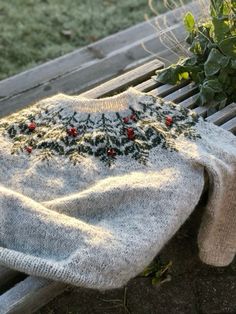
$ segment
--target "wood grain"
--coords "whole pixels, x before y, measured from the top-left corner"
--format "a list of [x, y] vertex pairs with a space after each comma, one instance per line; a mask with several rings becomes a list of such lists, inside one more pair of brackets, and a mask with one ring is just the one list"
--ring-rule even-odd
[[[155, 28], [155, 24], [160, 24], [165, 30], [171, 30], [171, 27], [182, 24], [182, 18], [183, 12], [191, 10], [197, 15], [199, 14], [199, 5], [197, 1], [195, 1], [181, 8], [171, 11], [152, 19], [148, 22], [143, 22], [127, 29], [102, 39], [97, 42], [82, 48], [76, 50], [71, 53], [65, 55], [9, 78], [0, 82], [0, 98], [13, 96], [50, 81], [75, 71], [79, 71], [104, 59], [104, 60], [114, 55], [118, 55], [122, 52], [126, 54], [129, 59], [138, 60], [142, 58], [145, 54], [143, 49], [143, 54], [141, 54], [134, 49], [133, 51], [128, 48], [131, 47], [137, 47], [142, 41], [147, 43], [153, 40], [153, 35], [158, 42], [159, 38], [159, 33]], [[183, 32], [178, 31], [178, 35], [185, 36]], [[159, 51], [163, 50], [161, 45]]]
[[20, 314], [25, 313], [25, 314], [34, 312], [54, 298], [57, 295], [64, 291], [67, 287], [67, 285], [58, 282], [52, 281], [46, 279], [35, 277], [29, 277], [22, 281], [17, 284], [11, 289], [4, 294], [0, 296], [0, 314]]

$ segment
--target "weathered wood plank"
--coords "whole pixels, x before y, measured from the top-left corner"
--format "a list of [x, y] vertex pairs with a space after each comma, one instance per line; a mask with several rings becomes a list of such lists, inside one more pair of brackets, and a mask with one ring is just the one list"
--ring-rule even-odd
[[[0, 117], [21, 109], [26, 106], [31, 104], [36, 101], [48, 96], [61, 92], [69, 94], [80, 93], [118, 75], [125, 71], [127, 66], [135, 60], [145, 58], [149, 56], [151, 60], [155, 56], [150, 56], [139, 43], [132, 46], [126, 47], [124, 50], [96, 62], [91, 62], [89, 65], [59, 77], [49, 82], [47, 82], [11, 97], [6, 97], [0, 101]], [[155, 51], [156, 47], [156, 37], [147, 39], [146, 44], [149, 50]]]
[[220, 125], [235, 117], [236, 115], [236, 103], [232, 103], [221, 110], [206, 118], [206, 120], [213, 123], [217, 125]]
[[150, 79], [149, 79], [137, 85], [135, 85], [135, 88], [140, 91], [144, 92], [148, 92], [153, 89], [158, 87], [163, 84], [159, 83], [152, 78]]
[[198, 107], [194, 109], [193, 109], [197, 114], [205, 118], [207, 115], [207, 109], [204, 107]]
[[233, 118], [225, 123], [221, 126], [222, 128], [231, 132], [235, 134], [236, 132], [236, 117]]
[[[3, 92], [1, 95], [6, 97], [2, 98], [0, 102], [0, 117], [20, 109], [42, 98], [61, 92], [71, 94], [76, 93], [80, 93], [109, 79], [116, 76], [120, 73], [125, 71], [138, 62], [154, 59], [155, 55], [151, 55], [143, 49], [141, 42], [147, 47], [147, 49], [154, 52], [157, 56], [161, 56], [167, 52], [166, 46], [162, 43], [157, 32], [147, 36], [129, 44], [130, 45], [123, 46], [119, 49], [109, 53], [106, 56], [91, 60], [82, 65], [78, 65], [72, 70], [68, 71], [55, 77], [40, 81], [32, 86], [29, 83], [24, 89], [16, 91], [12, 94], [7, 93], [8, 85], [4, 87], [4, 81], [0, 82], [0, 86]], [[179, 23], [166, 27], [165, 32], [165, 38], [173, 33], [176, 38], [176, 42], [182, 42], [185, 37], [185, 32], [181, 19], [177, 19]], [[181, 52], [178, 45], [171, 43], [169, 53], [170, 58], [176, 50], [175, 59]], [[13, 81], [7, 81], [12, 86], [18, 84], [17, 78], [20, 81], [24, 80], [24, 77], [15, 76]], [[174, 14], [174, 12], [167, 14], [173, 14], [172, 23], [176, 20], [176, 16], [180, 17], [180, 14], [175, 14], [180, 9], [176, 9]], [[198, 6], [194, 1], [193, 10], [197, 16], [199, 13]], [[28, 78], [29, 82], [33, 82], [33, 78]]]
[[132, 27], [126, 30], [110, 36], [113, 40], [105, 43], [101, 40], [92, 45], [95, 46], [97, 50], [101, 51], [103, 55], [107, 55], [113, 52], [112, 51], [120, 49], [124, 42], [126, 46], [131, 41], [138, 41], [141, 39], [154, 33], [156, 33], [158, 36], [160, 32], [154, 26], [158, 24], [162, 29], [166, 29], [171, 26], [182, 23], [183, 13], [191, 10], [197, 17], [201, 14], [199, 3], [198, 1], [193, 1], [185, 5], [175, 9], [159, 15], [156, 17], [151, 19], [147, 22], [143, 22]]
[[34, 312], [54, 298], [54, 297], [62, 292], [66, 289], [67, 285], [63, 284], [62, 283], [36, 277], [29, 277], [21, 282], [17, 284], [11, 289], [5, 293], [0, 296], [0, 314], [20, 314], [25, 313], [25, 314]]
[[189, 83], [190, 82], [186, 81], [178, 85], [175, 85], [167, 84], [157, 87], [157, 88], [150, 91], [151, 94], [155, 96], [164, 97], [165, 97], [183, 87], [189, 84]]
[[[141, 42], [143, 38], [154, 35], [158, 36], [158, 33], [152, 25], [156, 23], [162, 24], [165, 29], [182, 21], [182, 13], [190, 10], [195, 12], [195, 14], [199, 14], [199, 4], [195, 1], [182, 7], [159, 16], [148, 22], [143, 22], [127, 29], [107, 37], [97, 42], [51, 61], [45, 63], [27, 71], [21, 73], [10, 78], [0, 82], [0, 97], [8, 97], [17, 94], [60, 76], [78, 69], [91, 62], [98, 61], [124, 48], [136, 42]], [[166, 22], [166, 26], [164, 26], [164, 19]]]
[[191, 96], [195, 94], [198, 89], [198, 88], [195, 84], [191, 83], [187, 85], [180, 88], [174, 92], [165, 97], [166, 100], [173, 101], [176, 103], [180, 103], [182, 101], [187, 98], [187, 99]]
[[198, 93], [190, 97], [179, 103], [182, 106], [186, 108], [192, 109], [196, 107], [196, 104], [195, 103], [197, 99], [198, 95]]
[[98, 98], [102, 96], [106, 96], [109, 94], [116, 92], [116, 93], [126, 89], [127, 87], [138, 84], [138, 83], [143, 81], [153, 75], [157, 69], [160, 69], [164, 67], [164, 64], [158, 60], [154, 59], [156, 60], [150, 61], [150, 62], [135, 69], [117, 77], [101, 85], [82, 94], [81, 95], [85, 97], [89, 97], [93, 98], [94, 97]]

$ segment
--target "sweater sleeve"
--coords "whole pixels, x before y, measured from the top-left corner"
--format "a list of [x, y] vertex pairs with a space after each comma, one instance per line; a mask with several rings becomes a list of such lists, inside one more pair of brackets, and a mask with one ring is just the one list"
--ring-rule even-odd
[[236, 251], [236, 137], [228, 132], [210, 123], [201, 122], [199, 129], [201, 136], [202, 143], [201, 152], [197, 158], [199, 162], [203, 165], [208, 174], [209, 180], [208, 197], [198, 235], [199, 256], [202, 261], [208, 264], [216, 266], [226, 266], [231, 263], [234, 258]]

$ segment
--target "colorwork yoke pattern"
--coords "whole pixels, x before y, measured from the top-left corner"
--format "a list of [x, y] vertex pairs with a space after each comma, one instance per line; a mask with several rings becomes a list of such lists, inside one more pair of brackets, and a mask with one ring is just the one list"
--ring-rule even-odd
[[233, 260], [236, 249], [236, 139], [234, 135], [206, 121], [190, 110], [147, 93], [140, 92], [134, 88], [130, 88], [115, 96], [99, 99], [95, 99], [59, 94], [42, 100], [18, 112], [0, 120], [0, 264], [26, 273], [89, 288], [107, 289], [121, 287], [145, 268], [172, 237], [195, 209], [203, 192], [205, 172], [209, 178], [208, 198], [198, 235], [199, 256], [204, 263], [217, 266], [226, 266]]

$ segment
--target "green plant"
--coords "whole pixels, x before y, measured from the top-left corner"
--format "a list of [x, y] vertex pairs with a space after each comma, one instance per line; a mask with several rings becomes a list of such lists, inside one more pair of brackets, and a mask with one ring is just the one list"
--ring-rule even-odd
[[167, 68], [156, 72], [157, 76], [155, 79], [162, 83], [178, 84], [184, 80], [189, 79], [196, 83], [199, 88], [199, 95], [196, 101], [198, 105], [207, 106], [212, 111], [219, 109], [236, 100], [236, 0], [210, 0], [210, 16], [208, 20], [196, 22], [192, 13], [188, 12], [184, 17], [184, 24], [188, 34], [186, 41], [190, 46], [189, 50], [192, 52], [191, 56], [185, 59], [180, 59], [178, 63]]
[[150, 277], [153, 285], [164, 283], [166, 281], [170, 281], [171, 277], [169, 272], [171, 267], [172, 267], [172, 262], [170, 261], [167, 263], [163, 263], [160, 258], [161, 257], [157, 256], [150, 265], [145, 268], [141, 274], [141, 276], [146, 277]]

